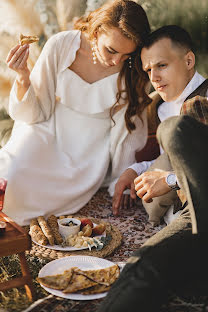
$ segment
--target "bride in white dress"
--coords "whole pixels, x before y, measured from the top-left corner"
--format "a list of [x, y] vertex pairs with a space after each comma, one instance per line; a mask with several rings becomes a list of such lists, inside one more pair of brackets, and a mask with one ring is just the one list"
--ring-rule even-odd
[[131, 164], [135, 161], [135, 151], [142, 149], [146, 142], [147, 134], [146, 114], [145, 107], [149, 104], [150, 100], [145, 92], [147, 77], [140, 71], [139, 62], [135, 60], [139, 54], [139, 48], [144, 37], [150, 30], [147, 17], [142, 7], [133, 1], [119, 0], [107, 4], [76, 22], [74, 30], [61, 32], [51, 37], [45, 45], [31, 73], [28, 69], [27, 64], [29, 45], [18, 45], [9, 52], [7, 59], [8, 67], [17, 72], [16, 80], [12, 88], [10, 96], [9, 114], [15, 122], [11, 138], [8, 142], [0, 151], [0, 177], [8, 180], [3, 211], [21, 225], [29, 224], [31, 219], [40, 215], [48, 216], [49, 214], [62, 215], [75, 213], [86, 204], [101, 186], [109, 186], [109, 192], [113, 196], [114, 185], [121, 173]]

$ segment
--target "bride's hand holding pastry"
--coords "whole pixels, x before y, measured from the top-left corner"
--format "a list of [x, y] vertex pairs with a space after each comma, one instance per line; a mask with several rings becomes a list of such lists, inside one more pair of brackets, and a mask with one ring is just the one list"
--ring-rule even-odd
[[12, 48], [9, 52], [6, 61], [9, 68], [17, 72], [16, 83], [17, 81], [17, 96], [20, 101], [30, 85], [30, 81], [29, 76], [30, 76], [30, 72], [27, 65], [27, 61], [29, 56], [29, 44], [26, 44], [22, 46], [19, 43], [18, 45]]
[[6, 61], [9, 68], [15, 71], [20, 75], [25, 76], [23, 75], [28, 75], [29, 70], [27, 65], [27, 61], [29, 56], [29, 44], [26, 44], [22, 46], [19, 43], [18, 45], [14, 47], [9, 51]]

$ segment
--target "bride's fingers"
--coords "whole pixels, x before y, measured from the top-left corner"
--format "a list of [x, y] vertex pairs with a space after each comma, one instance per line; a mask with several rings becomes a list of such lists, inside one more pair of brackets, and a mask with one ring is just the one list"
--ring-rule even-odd
[[12, 58], [12, 59], [15, 63], [19, 57], [21, 57], [23, 53], [24, 55], [26, 50], [28, 46], [29, 45], [23, 45], [25, 46], [21, 46], [16, 52]]
[[25, 67], [25, 63], [27, 60], [29, 53], [29, 48], [25, 50], [21, 53], [23, 54], [20, 54], [18, 58], [14, 57], [12, 58], [8, 64], [8, 67], [14, 70], [21, 69], [23, 69]]
[[7, 61], [9, 68], [10, 66], [12, 67], [21, 56], [22, 54], [24, 55], [26, 50], [28, 47], [28, 45], [24, 45], [24, 46], [19, 47], [13, 55], [8, 62]]
[[10, 51], [6, 59], [7, 64], [8, 63], [19, 48], [21, 46], [19, 45], [16, 46], [10, 50]]
[[15, 70], [19, 68], [21, 63], [23, 60], [25, 54], [21, 54], [18, 59], [14, 60], [16, 61], [13, 60], [12, 62], [12, 66], [9, 68], [15, 69]]
[[29, 54], [29, 48], [28, 48], [25, 53], [23, 57], [21, 63], [20, 61], [19, 68], [22, 69], [23, 69], [25, 65], [27, 62], [27, 61]]

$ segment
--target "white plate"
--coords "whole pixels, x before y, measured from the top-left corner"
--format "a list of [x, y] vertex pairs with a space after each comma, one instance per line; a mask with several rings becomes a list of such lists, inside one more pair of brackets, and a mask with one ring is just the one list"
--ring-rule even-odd
[[[33, 239], [32, 240], [33, 242], [38, 245], [46, 248], [60, 251], [74, 251], [88, 249], [88, 247], [84, 247], [78, 248], [70, 246], [67, 246], [63, 247], [60, 245], [44, 245], [40, 244]], [[95, 238], [107, 237], [106, 236], [106, 232], [105, 232], [101, 235], [96, 235]], [[93, 223], [94, 228], [97, 224]], [[92, 250], [95, 250], [93, 246]]]
[[[114, 263], [105, 259], [89, 256], [68, 256], [70, 257], [65, 257], [55, 260], [52, 261], [45, 265], [40, 271], [38, 277], [42, 277], [50, 275], [62, 274], [65, 270], [67, 270], [71, 267], [77, 266], [80, 269], [85, 270], [100, 269], [112, 266]], [[89, 295], [75, 294], [66, 294], [59, 290], [52, 289], [44, 286], [40, 284], [45, 290], [54, 295], [65, 298], [75, 300], [92, 300], [101, 298], [106, 296], [107, 292], [96, 294]]]

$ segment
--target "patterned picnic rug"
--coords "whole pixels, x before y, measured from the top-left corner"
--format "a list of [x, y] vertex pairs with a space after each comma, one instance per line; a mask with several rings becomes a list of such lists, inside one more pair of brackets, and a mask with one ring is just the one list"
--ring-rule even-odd
[[[122, 211], [119, 217], [113, 217], [111, 207], [112, 203], [106, 189], [100, 189], [85, 207], [81, 209], [80, 214], [109, 222], [119, 230], [122, 234], [123, 238], [121, 245], [111, 254], [104, 258], [111, 261], [118, 262], [126, 261], [133, 251], [137, 249], [150, 237], [160, 230], [164, 225], [154, 228], [148, 222], [147, 215], [142, 205], [140, 199], [133, 208]], [[31, 306], [24, 294], [24, 290], [14, 289], [8, 291], [4, 293], [0, 293], [0, 310], [5, 311], [44, 312], [48, 311], [53, 312], [95, 312], [103, 299], [80, 301], [69, 300], [51, 295], [44, 290], [35, 280], [41, 268], [52, 259], [41, 258], [36, 255], [27, 254], [27, 259], [32, 273], [37, 294], [37, 300]], [[161, 312], [208, 312], [208, 297], [202, 298], [177, 297], [171, 293], [168, 303], [161, 308]], [[7, 270], [12, 277], [17, 273], [16, 257], [5, 257], [0, 260], [0, 270]]]

